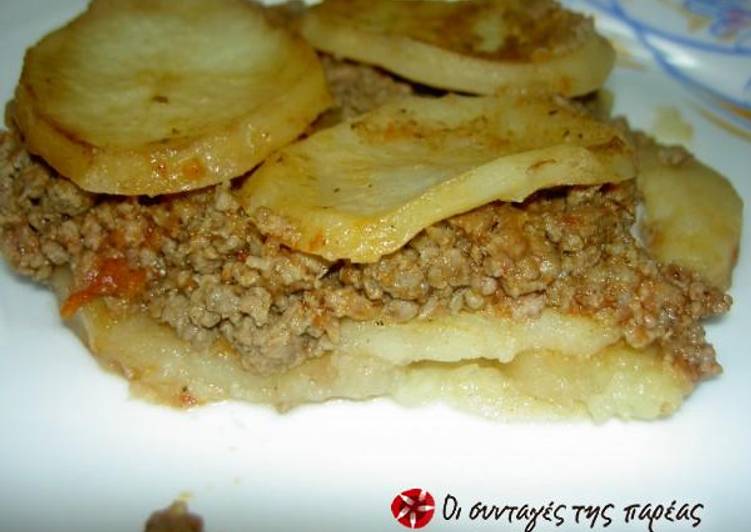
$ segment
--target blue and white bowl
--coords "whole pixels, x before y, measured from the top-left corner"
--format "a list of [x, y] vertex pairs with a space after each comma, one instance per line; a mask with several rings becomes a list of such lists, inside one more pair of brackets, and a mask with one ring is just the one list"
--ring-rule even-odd
[[628, 45], [623, 47], [638, 58], [653, 62], [671, 77], [693, 92], [703, 105], [735, 126], [751, 132], [751, 0], [569, 0], [565, 2], [572, 7], [589, 11], [597, 15], [601, 30], [618, 41], [629, 40]]

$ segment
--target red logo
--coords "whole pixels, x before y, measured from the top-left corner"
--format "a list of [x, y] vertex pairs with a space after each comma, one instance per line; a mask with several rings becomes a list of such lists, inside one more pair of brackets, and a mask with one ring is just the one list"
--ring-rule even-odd
[[428, 492], [418, 488], [405, 490], [394, 498], [391, 507], [392, 514], [397, 521], [407, 528], [416, 529], [426, 526], [431, 520], [434, 514], [435, 505], [433, 496]]

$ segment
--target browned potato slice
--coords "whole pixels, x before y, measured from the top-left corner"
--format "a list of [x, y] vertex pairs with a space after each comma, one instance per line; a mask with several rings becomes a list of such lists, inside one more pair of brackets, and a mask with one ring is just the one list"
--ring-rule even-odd
[[590, 19], [566, 10], [551, 0], [509, 0], [449, 2], [437, 1], [343, 0], [328, 0], [313, 9], [303, 19], [302, 28], [304, 36], [317, 48], [336, 55], [380, 66], [413, 81], [440, 88], [479, 94], [493, 94], [503, 87], [520, 87], [541, 86], [568, 96], [585, 94], [599, 88], [607, 77], [614, 63], [615, 52], [605, 39], [596, 34]]
[[285, 220], [287, 227], [276, 234], [290, 246], [334, 260], [344, 258], [367, 263], [396, 250], [424, 228], [440, 220], [496, 200], [519, 201], [538, 190], [563, 185], [615, 182], [634, 177], [635, 171], [632, 148], [618, 129], [595, 119], [562, 101], [541, 97], [505, 94], [494, 97], [405, 98], [388, 104], [357, 119], [317, 133], [285, 149], [270, 159], [247, 181], [240, 192], [241, 202], [264, 230], [269, 228], [268, 212]]
[[732, 271], [737, 259], [740, 242], [743, 203], [731, 184], [721, 175], [700, 162], [680, 148], [667, 148], [643, 137], [639, 141], [640, 170], [637, 182], [644, 199], [645, 214], [642, 228], [650, 251], [661, 261], [675, 263], [697, 272], [707, 281], [719, 288], [726, 289], [730, 286]]
[[116, 0], [94, 0], [87, 11], [66, 26], [48, 35], [28, 51], [16, 95], [13, 118], [24, 135], [29, 150], [44, 157], [54, 168], [86, 190], [105, 193], [153, 195], [188, 190], [227, 180], [247, 172], [273, 151], [297, 137], [330, 101], [320, 64], [313, 50], [299, 39], [268, 25], [260, 8], [242, 0]]

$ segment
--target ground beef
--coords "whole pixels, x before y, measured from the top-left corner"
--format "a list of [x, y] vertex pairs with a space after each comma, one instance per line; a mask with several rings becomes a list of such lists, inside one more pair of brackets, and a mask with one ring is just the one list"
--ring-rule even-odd
[[[628, 344], [641, 348], [657, 341], [669, 355], [685, 361], [699, 377], [717, 371], [713, 348], [705, 341], [700, 319], [729, 310], [730, 297], [704, 284], [696, 275], [675, 266], [659, 264], [648, 256], [631, 235], [636, 199], [634, 183], [596, 187], [568, 187], [540, 192], [521, 204], [493, 203], [426, 228], [400, 250], [372, 264], [334, 263], [286, 248], [272, 235], [261, 233], [243, 213], [226, 184], [189, 193], [149, 199], [96, 195], [84, 192], [26, 153], [13, 134], [0, 135], [0, 248], [15, 270], [44, 283], [58, 266], [68, 266], [74, 274], [74, 290], [86, 291], [106, 264], [126, 264], [126, 271], [140, 272], [145, 280], [129, 298], [159, 321], [172, 326], [179, 336], [201, 346], [223, 340], [235, 348], [249, 369], [264, 374], [282, 371], [333, 349], [341, 319], [406, 321], [462, 311], [494, 311], [518, 317], [538, 315], [545, 307], [617, 322]], [[123, 292], [99, 292], [122, 297]]]
[[408, 95], [413, 93], [413, 86], [406, 82], [398, 80], [391, 75], [373, 67], [366, 65], [337, 59], [327, 54], [320, 55], [329, 88], [334, 98], [336, 105], [327, 119], [335, 121], [352, 118], [376, 108], [394, 98]]
[[695, 274], [674, 265], [663, 265], [650, 258], [631, 233], [636, 205], [635, 184], [629, 183], [599, 187], [570, 187], [538, 193], [521, 204], [494, 203], [435, 224], [414, 237], [402, 250], [369, 265], [346, 265], [340, 271], [340, 280], [375, 300], [390, 299], [413, 302], [418, 316], [427, 317], [436, 313], [483, 309], [486, 305], [515, 317], [535, 316], [548, 306], [566, 313], [591, 316], [619, 324], [627, 343], [640, 349], [657, 341], [669, 355], [683, 359], [700, 374], [713, 374], [718, 368], [712, 347], [705, 342], [700, 319], [728, 311], [731, 297], [708, 286]]

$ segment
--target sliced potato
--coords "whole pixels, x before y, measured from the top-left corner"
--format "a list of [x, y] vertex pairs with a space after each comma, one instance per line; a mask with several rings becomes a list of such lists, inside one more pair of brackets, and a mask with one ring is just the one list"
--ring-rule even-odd
[[296, 138], [330, 101], [321, 67], [313, 50], [301, 40], [268, 24], [260, 7], [241, 0], [94, 0], [86, 12], [64, 27], [48, 35], [27, 52], [23, 71], [16, 93], [12, 116], [25, 137], [27, 147], [84, 189], [101, 193], [154, 195], [192, 189], [227, 180], [249, 171], [272, 151]]
[[371, 355], [397, 365], [405, 365], [421, 361], [444, 362], [457, 362], [476, 359], [496, 360], [503, 363], [511, 362], [520, 353], [531, 351], [551, 351], [575, 357], [588, 358], [621, 340], [621, 332], [617, 326], [583, 316], [565, 315], [553, 309], [547, 309], [535, 318], [515, 318], [480, 312], [443, 315], [429, 320], [414, 320], [404, 323], [391, 323], [346, 321], [342, 323], [338, 348], [342, 352], [350, 353], [367, 352]]
[[[357, 119], [317, 133], [271, 157], [240, 190], [240, 201], [262, 229], [271, 231], [291, 247], [333, 260], [344, 258], [367, 263], [398, 249], [427, 225], [496, 200], [521, 201], [537, 190], [563, 185], [615, 182], [634, 177], [633, 149], [616, 128], [600, 122], [561, 101], [541, 97], [504, 94], [497, 97], [471, 97], [449, 96], [441, 98], [408, 97], [388, 104]], [[274, 227], [282, 217], [286, 228], [279, 232], [267, 222], [268, 212], [274, 213]]]
[[307, 13], [302, 22], [303, 35], [317, 48], [339, 56], [380, 66], [413, 81], [439, 88], [478, 94], [493, 94], [503, 87], [543, 86], [568, 96], [585, 94], [602, 86], [614, 64], [615, 52], [605, 39], [596, 34], [590, 19], [566, 10], [551, 0], [509, 0], [445, 2], [441, 1], [327, 0]]
[[[135, 393], [155, 401], [186, 407], [217, 400], [234, 399], [272, 405], [282, 411], [302, 404], [340, 398], [359, 400], [388, 395], [404, 405], [418, 405], [434, 401], [443, 401], [469, 412], [496, 419], [559, 418], [589, 416], [600, 421], [613, 417], [649, 419], [665, 416], [676, 410], [695, 385], [682, 367], [670, 364], [655, 348], [639, 351], [616, 344], [586, 356], [565, 354], [543, 349], [519, 351], [505, 363], [492, 360], [465, 360], [461, 362], [412, 361], [410, 324], [393, 329], [392, 356], [383, 358], [364, 337], [356, 343], [357, 330], [350, 331], [350, 339], [335, 352], [305, 363], [280, 375], [262, 377], [244, 370], [238, 356], [221, 345], [202, 351], [177, 338], [173, 329], [158, 324], [143, 313], [117, 315], [110, 311], [101, 299], [86, 305], [75, 319], [84, 340], [101, 363], [127, 377]], [[57, 275], [57, 292], [64, 297], [67, 283], [66, 276]], [[476, 351], [475, 343], [483, 344], [482, 335], [471, 335], [467, 352]], [[435, 337], [444, 338], [452, 333], [436, 322]], [[576, 351], [578, 335], [562, 333], [575, 341], [567, 349]]]
[[663, 262], [677, 264], [699, 273], [706, 281], [719, 288], [725, 290], [730, 286], [732, 274], [738, 255], [742, 222], [743, 202], [733, 187], [723, 176], [700, 162], [680, 148], [668, 148], [643, 137], [639, 141], [640, 169], [637, 182], [644, 199], [644, 217], [642, 227], [647, 245], [654, 256]]

